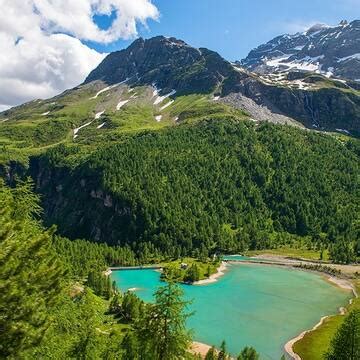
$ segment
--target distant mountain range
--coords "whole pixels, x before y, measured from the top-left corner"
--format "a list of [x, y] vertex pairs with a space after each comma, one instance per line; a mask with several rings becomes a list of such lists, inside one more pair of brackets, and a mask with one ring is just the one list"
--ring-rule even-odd
[[359, 81], [360, 83], [360, 20], [356, 20], [349, 23], [343, 20], [338, 26], [330, 26], [322, 24], [315, 25], [303, 33], [298, 33], [294, 35], [281, 35], [262, 45], [251, 51], [247, 57], [238, 63], [252, 71], [263, 74], [296, 70], [319, 73], [331, 77], [336, 77]]
[[[360, 83], [350, 80], [336, 79], [334, 74], [345, 70], [345, 64], [350, 64], [347, 73], [356, 72], [356, 67], [350, 65], [358, 62], [354, 53], [360, 44], [358, 28], [359, 21], [355, 21], [350, 24], [343, 23], [337, 27], [337, 33], [322, 25], [313, 27], [304, 34], [280, 37], [252, 52], [241, 64], [228, 62], [215, 52], [204, 48], [194, 48], [180, 40], [161, 36], [146, 40], [140, 38], [126, 49], [109, 54], [103, 61], [85, 80], [85, 84], [102, 81], [109, 85], [125, 82], [131, 86], [151, 86], [162, 95], [179, 96], [189, 94], [213, 94], [216, 99], [236, 108], [244, 110], [256, 121], [269, 121], [277, 123], [299, 124], [320, 130], [333, 130], [348, 133], [358, 134], [360, 129]], [[298, 61], [298, 68], [290, 54], [294, 48], [299, 49], [296, 55], [300, 60], [307, 50], [314, 60], [316, 56], [324, 64]], [[272, 67], [263, 65], [264, 56], [275, 64], [285, 57], [286, 52], [290, 66], [279, 65]], [[352, 60], [338, 62], [342, 67], [330, 66], [336, 54], [349, 57], [349, 53], [353, 54]], [[347, 38], [342, 52], [331, 42], [337, 36], [335, 43]], [[328, 45], [323, 45], [322, 51], [326, 51], [325, 55], [317, 55], [320, 51], [320, 33], [324, 43], [326, 37]], [[327, 73], [323, 75], [321, 69], [326, 69]], [[306, 44], [310, 41], [319, 45]], [[329, 78], [330, 69], [333, 75]]]
[[[156, 120], [165, 118], [159, 113], [165, 110], [171, 112], [170, 121], [180, 121], [184, 117], [181, 109], [175, 106], [174, 101], [188, 95], [202, 96], [209, 104], [209, 110], [215, 102], [246, 112], [251, 120], [294, 125], [318, 130], [335, 131], [358, 136], [360, 132], [360, 79], [360, 21], [354, 21], [349, 24], [345, 22], [336, 27], [316, 25], [303, 34], [283, 35], [252, 51], [243, 62], [232, 63], [224, 59], [217, 53], [205, 48], [195, 48], [176, 38], [160, 36], [149, 39], [138, 38], [126, 49], [109, 54], [97, 68], [93, 70], [81, 85], [45, 102], [33, 103], [13, 108], [0, 114], [0, 120], [9, 124], [17, 119], [29, 119], [39, 114], [43, 117], [59, 116], [68, 106], [65, 100], [71, 98], [72, 106], [80, 106], [88, 111], [109, 116], [121, 108], [133, 105], [150, 106]], [[77, 128], [90, 121], [74, 118], [73, 122]], [[83, 95], [90, 92], [107, 95], [103, 97]], [[131, 90], [142, 87], [140, 96], [140, 88], [131, 95]]]

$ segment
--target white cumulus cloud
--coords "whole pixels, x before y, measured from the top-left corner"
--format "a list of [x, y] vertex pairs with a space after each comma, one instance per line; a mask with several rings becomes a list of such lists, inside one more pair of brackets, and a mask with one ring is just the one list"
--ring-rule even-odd
[[[127, 39], [137, 35], [137, 21], [146, 24], [146, 19], [157, 19], [159, 15], [157, 8], [148, 0], [34, 0], [35, 8], [43, 20], [43, 25], [52, 31], [64, 31], [82, 39], [108, 43], [120, 38]], [[117, 14], [109, 29], [103, 30], [96, 25], [93, 20], [93, 15], [111, 15], [114, 10]]]
[[[37, 98], [44, 98], [53, 96], [68, 88], [74, 87], [83, 81], [86, 76], [105, 56], [83, 44], [80, 40], [91, 40], [97, 42], [107, 43], [121, 38], [126, 39], [137, 36], [137, 22], [144, 24], [148, 18], [157, 19], [159, 10], [148, 0], [0, 0], [0, 111], [12, 106]], [[101, 30], [92, 19], [95, 14], [111, 15], [114, 11], [117, 15], [108, 30]]]

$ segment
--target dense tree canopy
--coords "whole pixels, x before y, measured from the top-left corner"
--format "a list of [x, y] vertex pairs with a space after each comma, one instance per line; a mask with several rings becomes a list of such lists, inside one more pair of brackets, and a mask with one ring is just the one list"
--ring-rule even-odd
[[[267, 248], [301, 239], [320, 247], [324, 244], [346, 242], [352, 249], [359, 234], [359, 161], [356, 140], [347, 143], [328, 135], [312, 133], [290, 127], [262, 124], [257, 127], [246, 122], [217, 120], [183, 125], [161, 131], [125, 136], [116, 144], [100, 148], [88, 157], [77, 155], [75, 150], [61, 147], [52, 150], [41, 159], [42, 166], [52, 169], [55, 180], [51, 186], [38, 187], [46, 196], [45, 207], [47, 221], [59, 224], [60, 231], [67, 235], [91, 238], [112, 244], [128, 245], [142, 257], [158, 252], [174, 256], [212, 252]], [[60, 183], [62, 187], [60, 194], [53, 191]]]
[[31, 186], [28, 182], [20, 184], [16, 190], [10, 191], [0, 179], [0, 353], [5, 356], [14, 355], [40, 342], [49, 324], [49, 316], [48, 309], [55, 305], [62, 287], [62, 265], [56, 258], [51, 246], [52, 231], [44, 232], [41, 228], [32, 218], [33, 214], [38, 214], [39, 210], [37, 199], [31, 192]]

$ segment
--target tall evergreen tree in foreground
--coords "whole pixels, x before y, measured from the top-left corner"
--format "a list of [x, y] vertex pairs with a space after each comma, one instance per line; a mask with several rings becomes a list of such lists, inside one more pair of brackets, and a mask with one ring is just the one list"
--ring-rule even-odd
[[257, 360], [259, 359], [259, 355], [254, 348], [250, 347], [245, 347], [241, 352], [238, 357], [237, 360]]
[[155, 303], [147, 305], [145, 314], [143, 318], [139, 320], [135, 331], [139, 345], [139, 353], [141, 359], [161, 360], [169, 360], [183, 358], [187, 355], [191, 340], [191, 334], [186, 328], [186, 320], [191, 314], [186, 312], [187, 302], [182, 299], [183, 293], [182, 289], [176, 284], [169, 282], [167, 285], [158, 289], [155, 294]]
[[56, 259], [51, 249], [51, 243], [52, 231], [44, 232], [36, 221], [32, 220], [33, 215], [37, 215], [40, 209], [37, 197], [30, 192], [32, 184], [28, 182], [20, 183], [15, 190], [11, 190], [5, 186], [4, 182], [0, 179], [0, 354], [5, 357], [15, 357], [24, 350], [40, 342], [48, 325], [48, 318], [49, 310], [56, 302], [61, 289], [62, 268]]
[[353, 310], [346, 318], [343, 323], [338, 330], [331, 343], [330, 350], [325, 356], [325, 360], [356, 360], [360, 359], [360, 310]]

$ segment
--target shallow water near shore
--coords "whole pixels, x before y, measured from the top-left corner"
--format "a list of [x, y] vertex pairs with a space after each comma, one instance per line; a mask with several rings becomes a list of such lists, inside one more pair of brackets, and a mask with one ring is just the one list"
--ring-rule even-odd
[[[228, 265], [228, 272], [215, 283], [202, 286], [181, 285], [185, 292], [185, 298], [193, 301], [189, 309], [196, 312], [188, 321], [188, 326], [194, 330], [194, 340], [211, 345], [219, 346], [222, 340], [226, 340], [228, 350], [234, 355], [238, 354], [244, 346], [254, 346], [261, 355], [261, 359], [272, 359], [279, 360], [283, 352], [283, 347], [287, 341], [296, 336], [304, 330], [312, 328], [323, 316], [337, 313], [339, 307], [347, 304], [351, 294], [325, 281], [320, 275], [299, 270], [254, 264]], [[152, 301], [152, 296], [157, 287], [163, 285], [160, 279], [160, 273], [153, 270], [127, 270], [123, 271], [115, 271], [110, 275], [122, 291], [136, 288], [137, 295], [145, 301]]]

